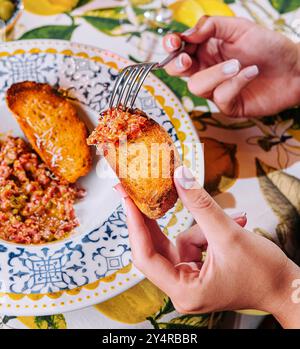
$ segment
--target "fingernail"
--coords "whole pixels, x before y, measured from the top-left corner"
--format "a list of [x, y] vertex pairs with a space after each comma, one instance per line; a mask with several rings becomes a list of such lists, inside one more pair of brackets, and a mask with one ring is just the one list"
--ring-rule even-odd
[[119, 192], [118, 193], [122, 198], [124, 197], [128, 197], [128, 195], [123, 187], [121, 183], [118, 183], [117, 185], [113, 187], [113, 189], [115, 192]]
[[166, 41], [166, 46], [170, 49], [174, 49], [176, 48], [174, 44], [173, 38], [170, 36], [169, 36]]
[[241, 66], [239, 61], [235, 59], [233, 59], [227, 62], [223, 65], [223, 73], [227, 75], [230, 75], [238, 73], [240, 70]]
[[125, 215], [126, 215], [126, 210], [127, 212], [126, 207], [126, 202], [124, 197], [122, 197], [121, 202], [122, 208]]
[[251, 66], [245, 69], [244, 74], [244, 76], [248, 79], [252, 79], [258, 75], [259, 73], [259, 69], [257, 65], [252, 65], [254, 66]]
[[247, 216], [247, 213], [244, 211], [240, 212], [238, 212], [231, 215], [232, 220], [233, 219], [244, 218]]
[[188, 168], [184, 166], [179, 166], [175, 171], [174, 176], [180, 185], [182, 187], [185, 189], [190, 189], [195, 185], [196, 181], [192, 173]]
[[199, 272], [201, 268], [200, 263], [192, 262], [182, 262], [175, 265], [176, 270], [177, 269], [182, 268], [182, 266], [185, 271], [189, 271], [193, 272], [195, 271]]
[[191, 58], [185, 53], [183, 53], [179, 55], [176, 60], [175, 63], [178, 71], [183, 71], [190, 67], [191, 63]]
[[183, 32], [181, 35], [185, 36], [189, 36], [193, 34], [198, 30], [196, 29], [198, 28], [195, 27], [191, 28]]
[[184, 58], [183, 54], [181, 54], [177, 57], [176, 62], [176, 66], [178, 70], [180, 70], [184, 69]]

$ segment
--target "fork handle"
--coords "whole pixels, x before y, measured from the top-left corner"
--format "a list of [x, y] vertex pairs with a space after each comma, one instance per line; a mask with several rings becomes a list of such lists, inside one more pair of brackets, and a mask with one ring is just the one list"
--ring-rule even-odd
[[161, 62], [156, 64], [153, 68], [154, 69], [158, 69], [162, 68], [172, 61], [175, 58], [181, 53], [184, 51], [185, 47], [186, 46], [184, 41], [182, 41], [181, 47], [177, 50], [173, 52], [168, 56]]

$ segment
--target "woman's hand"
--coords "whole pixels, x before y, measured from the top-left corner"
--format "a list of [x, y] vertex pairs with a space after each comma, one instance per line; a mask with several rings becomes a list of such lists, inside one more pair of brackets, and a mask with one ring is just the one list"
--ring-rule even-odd
[[[179, 167], [175, 173], [175, 183], [179, 196], [183, 203], [191, 212], [197, 224], [190, 229], [178, 235], [175, 247], [161, 231], [156, 222], [142, 215], [131, 199], [125, 195], [125, 203], [131, 248], [134, 264], [149, 279], [161, 289], [170, 296], [175, 307], [180, 313], [202, 313], [214, 311], [245, 309], [251, 308], [268, 311], [274, 314], [285, 324], [289, 324], [282, 315], [281, 309], [291, 302], [292, 280], [300, 275], [298, 267], [273, 243], [265, 238], [247, 231], [241, 227], [246, 223], [245, 217], [236, 218], [237, 222], [228, 216], [224, 212], [202, 187], [195, 181], [190, 171], [184, 167]], [[204, 261], [203, 251], [206, 255]]]
[[183, 76], [189, 76], [188, 87], [195, 95], [211, 99], [225, 115], [236, 117], [248, 117], [272, 115], [286, 108], [294, 106], [300, 102], [300, 46], [295, 44], [284, 36], [245, 19], [224, 17], [202, 17], [195, 28], [181, 34], [169, 34], [164, 39], [164, 46], [167, 51], [171, 52], [179, 48], [182, 40], [187, 41], [186, 53], [182, 53], [165, 68], [170, 75]]

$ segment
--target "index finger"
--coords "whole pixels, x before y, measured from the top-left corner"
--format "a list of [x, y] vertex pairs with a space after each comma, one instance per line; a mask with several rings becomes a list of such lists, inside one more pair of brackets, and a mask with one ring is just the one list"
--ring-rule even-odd
[[212, 16], [214, 17], [202, 16], [194, 28], [185, 32], [181, 35], [184, 40], [190, 43], [200, 44], [206, 41], [211, 38], [215, 38], [223, 40], [227, 42], [234, 42], [242, 36], [253, 24], [252, 22], [246, 19], [240, 18], [234, 18], [222, 16]]
[[160, 289], [171, 297], [174, 293], [176, 286], [179, 282], [179, 272], [172, 263], [156, 251], [150, 234], [151, 234], [146, 225], [143, 217], [141, 213], [130, 198], [128, 197], [124, 199], [125, 203], [129, 236], [133, 259], [135, 266], [151, 281], [160, 288]]
[[230, 240], [229, 237], [235, 235], [236, 232], [240, 233], [241, 229], [239, 225], [223, 211], [223, 210], [216, 202], [198, 182], [190, 170], [187, 167], [181, 166], [175, 169], [174, 180], [178, 195], [182, 201], [184, 206], [191, 212], [195, 220], [202, 230], [209, 244], [214, 243], [218, 245], [222, 243], [226, 243]]

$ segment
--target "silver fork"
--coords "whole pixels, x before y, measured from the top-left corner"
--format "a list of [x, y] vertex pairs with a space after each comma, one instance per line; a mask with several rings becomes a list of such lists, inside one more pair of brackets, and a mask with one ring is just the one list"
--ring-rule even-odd
[[141, 63], [128, 66], [123, 69], [120, 73], [115, 83], [109, 103], [109, 108], [115, 107], [118, 108], [122, 105], [123, 109], [132, 108], [134, 104], [140, 90], [142, 86], [150, 71], [162, 68], [184, 51], [185, 47], [185, 42], [183, 42], [180, 48], [172, 53], [160, 63]]

